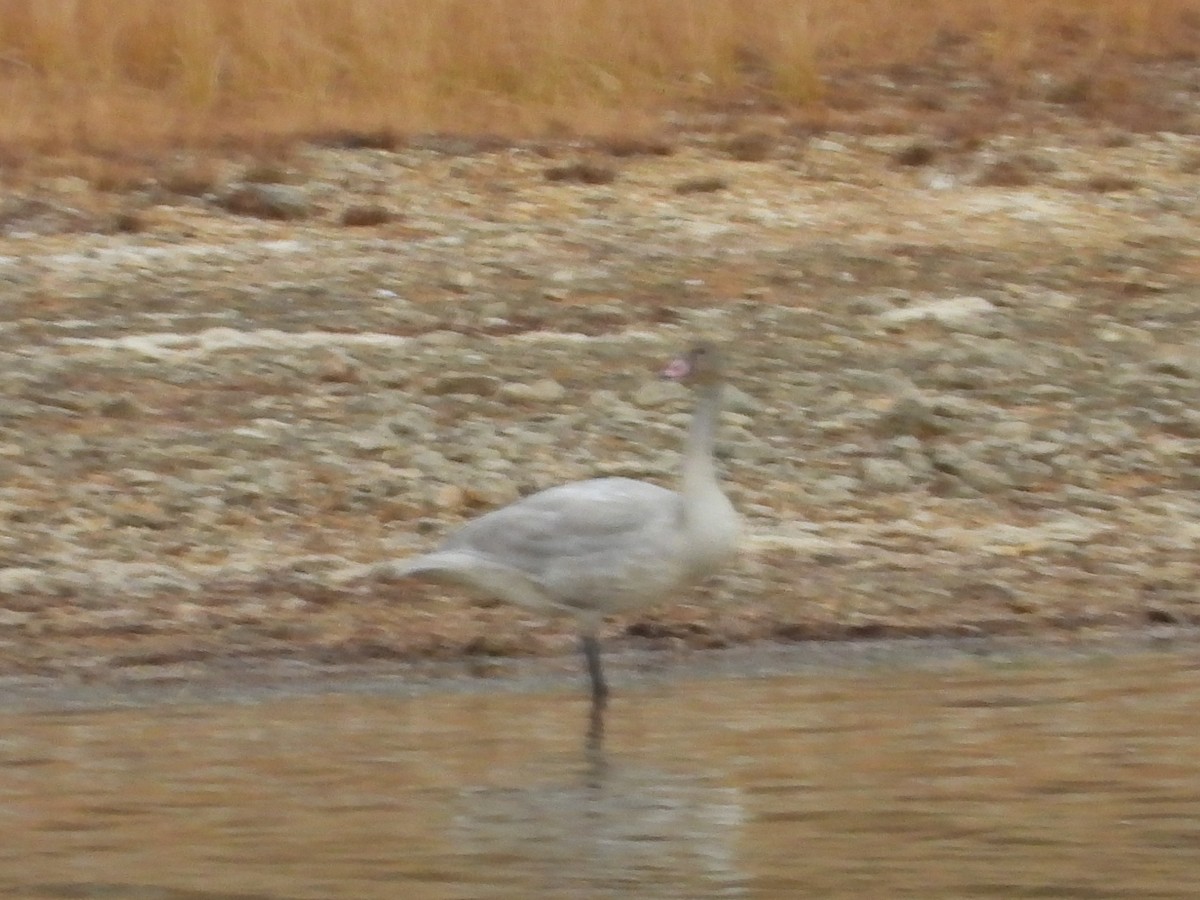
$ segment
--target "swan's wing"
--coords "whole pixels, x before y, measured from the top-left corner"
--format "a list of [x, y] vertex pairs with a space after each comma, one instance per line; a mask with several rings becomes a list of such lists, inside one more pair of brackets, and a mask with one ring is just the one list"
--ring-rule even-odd
[[550, 560], [586, 557], [596, 553], [626, 548], [629, 543], [645, 539], [647, 535], [678, 528], [679, 501], [677, 493], [655, 485], [624, 478], [605, 478], [576, 482], [544, 490], [469, 522], [445, 541], [441, 549], [469, 551], [534, 574]]
[[577, 608], [614, 608], [657, 594], [680, 580], [681, 554], [680, 498], [674, 491], [631, 479], [607, 478], [572, 483], [543, 491], [471, 521], [447, 540], [437, 553], [466, 554], [488, 564], [514, 569], [532, 581], [554, 602]]

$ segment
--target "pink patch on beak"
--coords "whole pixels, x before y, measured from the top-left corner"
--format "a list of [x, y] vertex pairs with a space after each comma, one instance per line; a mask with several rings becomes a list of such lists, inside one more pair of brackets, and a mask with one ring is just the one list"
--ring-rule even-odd
[[683, 358], [677, 358], [665, 367], [661, 374], [662, 378], [673, 380], [678, 380], [687, 376], [691, 371], [691, 367], [688, 361]]

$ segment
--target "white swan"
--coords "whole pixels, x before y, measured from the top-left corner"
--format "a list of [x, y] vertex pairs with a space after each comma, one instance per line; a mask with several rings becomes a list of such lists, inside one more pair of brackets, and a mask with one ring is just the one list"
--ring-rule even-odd
[[389, 572], [394, 577], [412, 576], [464, 584], [498, 598], [538, 610], [570, 613], [577, 616], [595, 704], [602, 705], [609, 694], [601, 663], [597, 634], [603, 615], [658, 603], [679, 589], [714, 572], [734, 554], [740, 528], [740, 518], [718, 484], [713, 453], [723, 376], [720, 354], [710, 345], [698, 345], [666, 367], [662, 376], [695, 386], [697, 400], [685, 447], [679, 491], [621, 477], [590, 479], [546, 489], [471, 521], [449, 537], [436, 551], [398, 563]]

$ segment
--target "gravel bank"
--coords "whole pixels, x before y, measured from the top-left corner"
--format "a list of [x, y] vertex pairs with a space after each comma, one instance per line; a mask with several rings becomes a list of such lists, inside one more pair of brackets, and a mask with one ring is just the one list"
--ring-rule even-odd
[[[730, 492], [752, 530], [740, 564], [716, 585], [650, 615], [610, 623], [611, 644], [683, 648], [854, 635], [1034, 633], [1200, 624], [1200, 492], [1200, 342], [1200, 138], [1174, 135], [1122, 136], [1086, 131], [994, 139], [972, 150], [911, 158], [911, 137], [839, 135], [772, 141], [762, 159], [742, 162], [701, 136], [668, 154], [599, 159], [563, 150], [555, 160], [527, 148], [428, 147], [398, 151], [310, 149], [261, 197], [231, 169], [222, 188], [191, 198], [154, 184], [115, 199], [70, 178], [47, 180], [9, 197], [0, 252], [0, 673], [187, 676], [211, 666], [285, 659], [317, 663], [564, 654], [574, 641], [569, 625], [433, 588], [402, 584], [337, 584], [338, 570], [423, 549], [464, 518], [540, 487], [602, 473], [671, 481], [688, 406], [686, 394], [652, 380], [658, 366], [697, 330], [722, 334], [730, 343], [735, 387], [720, 442]], [[558, 174], [580, 159], [607, 170], [609, 181]]]

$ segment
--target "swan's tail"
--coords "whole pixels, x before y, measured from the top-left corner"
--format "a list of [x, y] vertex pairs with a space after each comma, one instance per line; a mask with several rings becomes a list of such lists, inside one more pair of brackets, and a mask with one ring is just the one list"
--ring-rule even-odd
[[555, 609], [555, 605], [530, 575], [501, 563], [469, 553], [455, 550], [442, 550], [406, 559], [351, 567], [339, 573], [338, 584], [345, 588], [407, 578], [418, 578], [434, 582], [464, 586], [482, 594], [535, 609]]
[[458, 561], [444, 558], [453, 554], [431, 553], [400, 560], [386, 560], [373, 563], [348, 566], [335, 573], [332, 579], [338, 586], [348, 586], [360, 583], [373, 583], [396, 580], [411, 577], [431, 577], [456, 571], [462, 564]]

